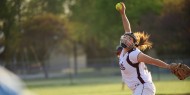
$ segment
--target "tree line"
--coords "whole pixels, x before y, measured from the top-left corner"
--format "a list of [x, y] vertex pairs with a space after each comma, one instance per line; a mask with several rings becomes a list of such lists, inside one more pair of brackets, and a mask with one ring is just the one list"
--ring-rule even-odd
[[[115, 4], [119, 2], [116, 0], [1, 0], [0, 7], [0, 29], [4, 34], [6, 36], [2, 38], [0, 46], [5, 46], [5, 50], [0, 56], [1, 60], [7, 65], [11, 68], [12, 64], [16, 61], [23, 60], [35, 61], [39, 62], [44, 67], [43, 69], [46, 73], [46, 68], [44, 60], [48, 59], [51, 52], [58, 45], [62, 47], [61, 50], [72, 52], [75, 45], [79, 45], [83, 47], [87, 55], [88, 59], [95, 58], [99, 58], [112, 57], [116, 55], [114, 55], [116, 46], [119, 45], [119, 41], [120, 37], [123, 33], [123, 28], [120, 15], [115, 9]], [[174, 3], [173, 0], [122, 0], [126, 5], [126, 12], [131, 24], [133, 32], [138, 31], [143, 31], [151, 35], [150, 39], [153, 43], [153, 49], [155, 49], [159, 55], [181, 55], [190, 57], [190, 44], [189, 46], [190, 38], [190, 31], [189, 27], [190, 23], [190, 0], [176, 0]]]

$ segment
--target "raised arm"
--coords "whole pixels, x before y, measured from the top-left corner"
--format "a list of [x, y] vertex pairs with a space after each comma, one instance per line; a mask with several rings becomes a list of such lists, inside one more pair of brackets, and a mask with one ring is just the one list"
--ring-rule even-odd
[[126, 8], [124, 3], [122, 2], [121, 1], [122, 9], [118, 11], [120, 12], [122, 19], [123, 25], [125, 32], [131, 32], [131, 28], [130, 23], [126, 15], [125, 10]]

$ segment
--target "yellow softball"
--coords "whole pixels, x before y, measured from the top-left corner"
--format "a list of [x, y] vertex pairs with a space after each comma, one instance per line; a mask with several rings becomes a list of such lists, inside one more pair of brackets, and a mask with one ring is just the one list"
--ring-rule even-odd
[[121, 3], [117, 3], [115, 7], [116, 7], [116, 11], [117, 9], [118, 11], [122, 9], [122, 7]]

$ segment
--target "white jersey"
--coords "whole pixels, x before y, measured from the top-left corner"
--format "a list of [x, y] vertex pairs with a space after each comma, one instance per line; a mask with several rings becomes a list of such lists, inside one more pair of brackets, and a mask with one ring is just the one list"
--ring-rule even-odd
[[140, 55], [141, 51], [137, 48], [136, 48], [132, 50], [131, 50], [125, 54], [124, 53], [124, 48], [122, 51], [120, 55], [119, 62], [120, 67], [122, 76], [122, 80], [127, 84], [129, 88], [133, 90], [134, 89], [136, 85], [147, 83], [152, 83], [152, 78], [150, 73], [147, 69], [146, 65], [142, 62], [139, 63], [137, 59], [139, 53]]

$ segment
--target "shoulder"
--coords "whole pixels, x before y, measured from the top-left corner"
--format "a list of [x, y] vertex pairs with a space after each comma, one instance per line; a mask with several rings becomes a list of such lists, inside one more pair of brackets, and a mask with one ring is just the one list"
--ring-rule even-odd
[[133, 56], [135, 56], [139, 54], [140, 53], [142, 52], [137, 48], [136, 48], [128, 55]]
[[138, 55], [142, 52], [137, 48], [135, 48], [129, 55], [129, 59], [134, 62], [137, 63], [138, 61]]

